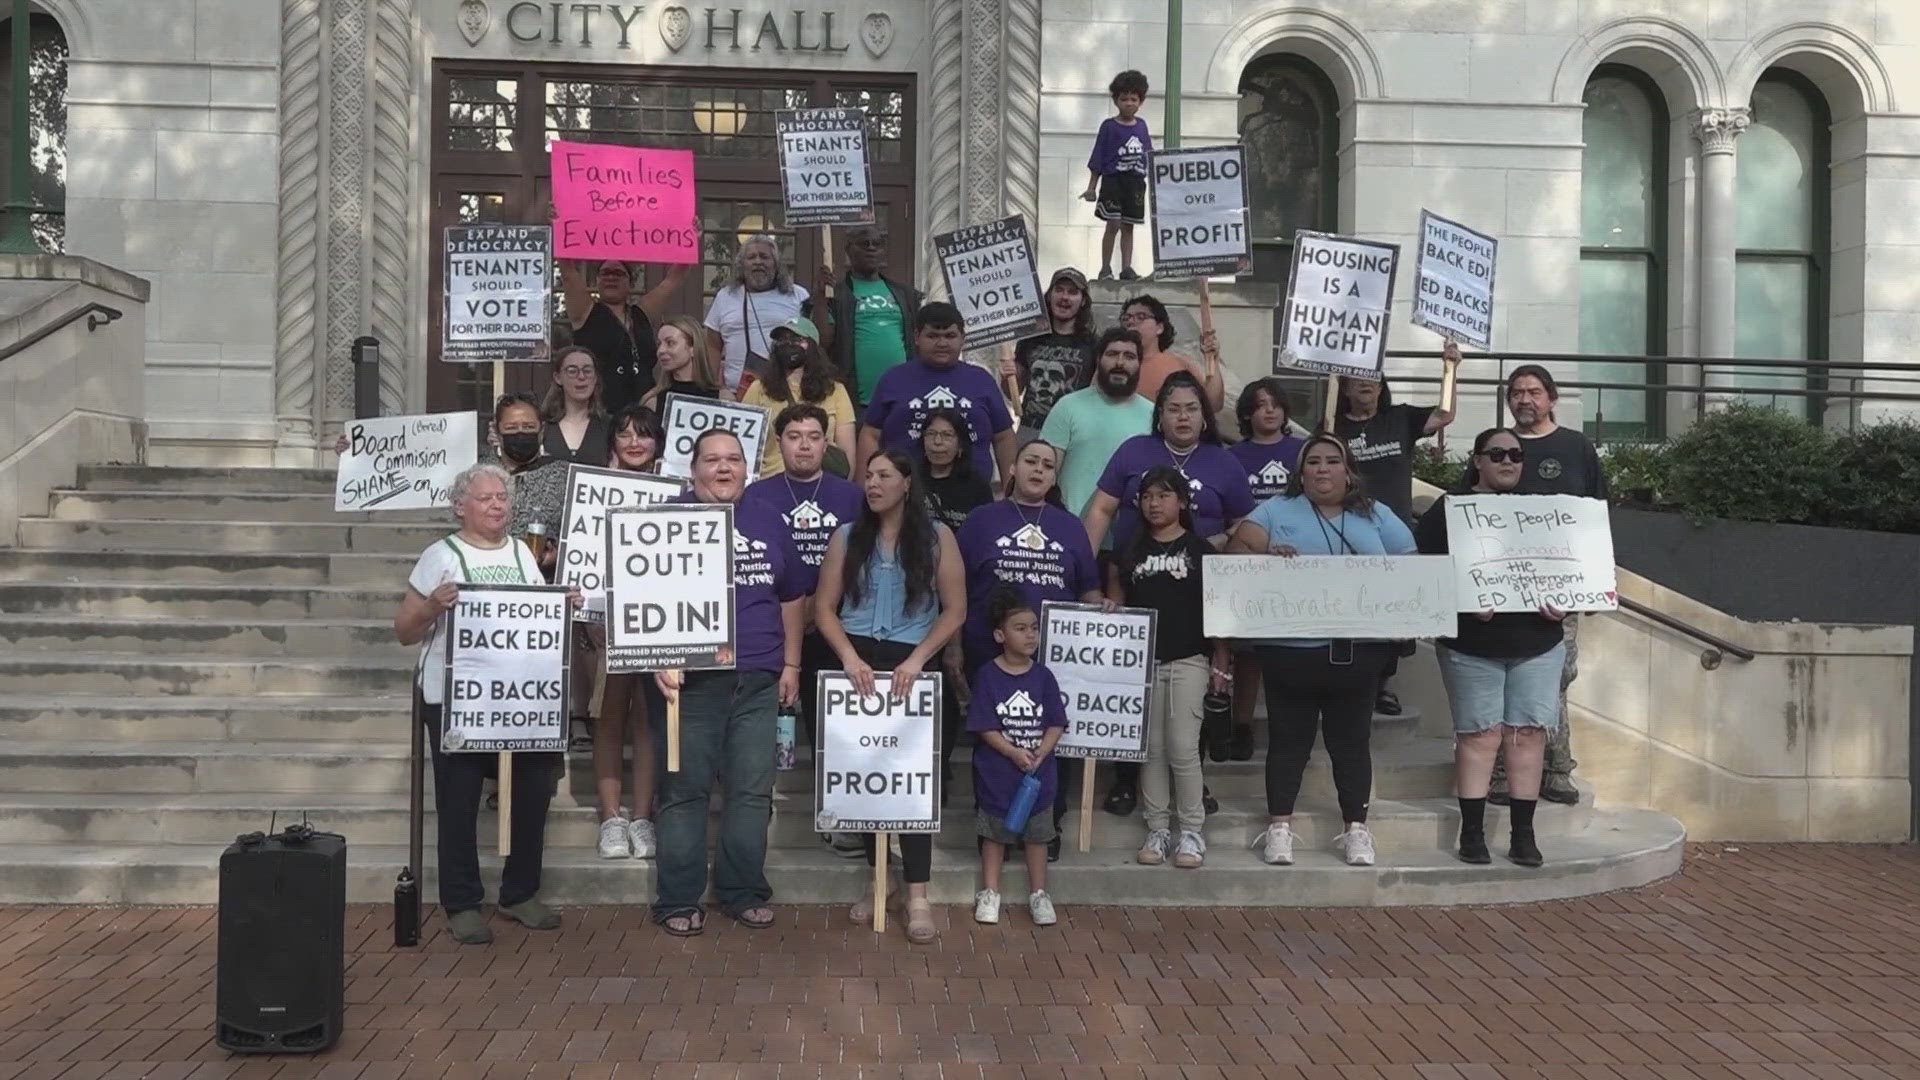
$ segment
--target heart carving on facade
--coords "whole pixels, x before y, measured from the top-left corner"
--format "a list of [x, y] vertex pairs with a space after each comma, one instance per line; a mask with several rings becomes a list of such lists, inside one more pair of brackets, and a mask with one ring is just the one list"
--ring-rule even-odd
[[671, 51], [677, 53], [686, 45], [691, 36], [692, 24], [691, 14], [687, 8], [680, 6], [669, 6], [662, 9], [659, 24], [659, 31], [664, 42]]
[[862, 42], [871, 56], [878, 58], [886, 52], [893, 41], [894, 29], [890, 16], [883, 12], [871, 12], [862, 21], [860, 34]]
[[462, 0], [457, 13], [457, 23], [460, 31], [469, 46], [477, 46], [489, 31], [491, 22], [491, 12], [485, 0]]

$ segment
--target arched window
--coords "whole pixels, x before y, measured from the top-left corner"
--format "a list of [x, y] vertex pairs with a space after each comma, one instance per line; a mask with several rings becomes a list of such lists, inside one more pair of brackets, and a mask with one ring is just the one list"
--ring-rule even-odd
[[[1829, 113], [1822, 95], [1805, 77], [1785, 69], [1770, 69], [1756, 85], [1750, 101], [1751, 125], [1735, 144], [1737, 177], [1735, 290], [1736, 352], [1742, 358], [1814, 360], [1827, 359], [1826, 253], [1829, 247]], [[1807, 387], [1807, 374], [1757, 372], [1739, 377], [1741, 386]], [[1800, 399], [1782, 397], [1777, 404], [1798, 411]]]
[[[1597, 69], [1584, 90], [1579, 351], [1592, 355], [1657, 357], [1665, 354], [1667, 115], [1664, 100], [1650, 79], [1635, 69], [1606, 64]], [[1649, 392], [1594, 391], [1586, 409], [1600, 435], [1646, 439], [1660, 434], [1661, 417]], [[1663, 366], [1649, 361], [1609, 360], [1582, 363], [1585, 381], [1636, 384], [1659, 379]]]
[[1246, 156], [1255, 278], [1285, 283], [1288, 278], [1294, 234], [1299, 229], [1332, 231], [1337, 225], [1337, 96], [1329, 79], [1306, 59], [1288, 54], [1270, 54], [1253, 60], [1240, 80], [1239, 132]]
[[[38, 209], [32, 216], [33, 235], [42, 252], [58, 253], [64, 251], [65, 221], [68, 44], [60, 25], [51, 15], [35, 11], [29, 17], [29, 151], [32, 169], [30, 202]], [[14, 134], [11, 130], [11, 55], [13, 27], [11, 17], [0, 21], [0, 146], [7, 148], [0, 156], [0, 204], [13, 199], [10, 156]]]

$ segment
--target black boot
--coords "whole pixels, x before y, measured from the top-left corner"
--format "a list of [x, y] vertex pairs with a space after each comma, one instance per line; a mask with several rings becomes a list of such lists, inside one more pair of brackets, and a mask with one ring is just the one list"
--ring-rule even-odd
[[1544, 860], [1535, 840], [1534, 819], [1537, 800], [1513, 799], [1511, 803], [1511, 837], [1508, 857], [1515, 864], [1526, 867], [1540, 867]]
[[1103, 811], [1118, 816], [1127, 816], [1133, 813], [1137, 804], [1137, 789], [1133, 778], [1117, 777], [1114, 782], [1103, 804]]
[[1491, 856], [1483, 830], [1478, 828], [1470, 830], [1462, 829], [1459, 840], [1458, 857], [1462, 862], [1475, 865], [1483, 865], [1491, 863]]

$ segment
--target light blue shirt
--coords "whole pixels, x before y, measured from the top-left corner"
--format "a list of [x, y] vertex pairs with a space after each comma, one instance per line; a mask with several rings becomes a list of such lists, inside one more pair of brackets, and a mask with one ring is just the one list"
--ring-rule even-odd
[[[877, 543], [868, 561], [862, 594], [857, 603], [844, 590], [839, 613], [846, 634], [917, 646], [927, 637], [941, 610], [938, 594], [930, 581], [928, 593], [918, 607], [908, 611], [906, 574], [896, 551], [885, 554]], [[844, 538], [851, 533], [849, 524], [838, 529], [838, 535]]]
[[[1274, 497], [1259, 504], [1244, 520], [1267, 531], [1269, 547], [1288, 545], [1304, 555], [1402, 555], [1415, 553], [1417, 548], [1409, 527], [1383, 503], [1374, 502], [1371, 515], [1345, 510], [1337, 518], [1324, 518], [1307, 496]], [[1318, 648], [1330, 644], [1326, 639], [1267, 639], [1259, 643], [1304, 648]]]

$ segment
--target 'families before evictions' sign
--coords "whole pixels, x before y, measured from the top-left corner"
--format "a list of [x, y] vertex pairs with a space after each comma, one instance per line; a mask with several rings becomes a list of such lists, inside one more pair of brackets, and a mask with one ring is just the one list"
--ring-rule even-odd
[[445, 237], [445, 315], [441, 359], [451, 362], [536, 361], [548, 358], [551, 285], [551, 229], [546, 226], [475, 225], [447, 227]]
[[818, 748], [816, 756], [816, 827], [819, 831], [937, 833], [940, 829], [939, 740], [942, 675], [921, 674], [898, 700], [893, 697], [891, 673], [874, 673], [875, 694], [862, 696], [844, 672], [824, 671], [818, 674]]
[[589, 467], [575, 463], [569, 466], [566, 496], [562, 511], [561, 530], [560, 583], [581, 589], [585, 602], [575, 615], [579, 621], [603, 622], [606, 609], [606, 511], [620, 507], [649, 505], [668, 501], [682, 493], [686, 487], [682, 481], [649, 473]]
[[1154, 673], [1157, 613], [1149, 609], [1122, 608], [1110, 613], [1095, 605], [1048, 602], [1043, 604], [1041, 660], [1059, 683], [1068, 724], [1055, 748], [1060, 757], [1124, 761], [1146, 761], [1146, 723]]
[[554, 245], [558, 257], [593, 260], [607, 259], [674, 264], [696, 264], [701, 260], [693, 151], [555, 141], [551, 148]]
[[606, 667], [612, 673], [674, 669], [726, 669], [734, 666], [735, 629], [734, 584], [734, 544], [746, 540], [733, 528], [733, 506], [669, 503], [638, 507], [611, 508], [606, 511], [607, 569]]
[[1481, 350], [1490, 349], [1497, 239], [1422, 210], [1420, 220], [1421, 241], [1416, 266], [1416, 292], [1413, 305], [1413, 323]]
[[349, 446], [340, 457], [336, 481], [336, 512], [386, 510], [447, 509], [453, 479], [477, 461], [478, 429], [476, 413], [464, 412], [384, 417], [347, 421], [345, 431]]
[[564, 751], [568, 735], [567, 683], [571, 656], [571, 625], [567, 586], [462, 586], [447, 618], [447, 667], [440, 749], [451, 752]]
[[774, 122], [778, 140], [786, 226], [791, 227], [858, 224], [874, 222], [866, 111], [856, 107], [778, 111]]
[[1157, 150], [1152, 158], [1154, 274], [1155, 279], [1202, 277], [1243, 272], [1251, 269], [1251, 250], [1247, 222], [1247, 193], [1244, 170], [1244, 150], [1238, 145]]
[[1375, 556], [1371, 555], [1318, 556], [1238, 555], [1208, 555], [1202, 559], [1204, 631], [1208, 637], [1267, 639], [1397, 639], [1451, 637], [1457, 629], [1453, 561], [1446, 555]]
[[1618, 609], [1616, 573], [1608, 504], [1603, 500], [1569, 495], [1456, 494], [1446, 497], [1448, 547], [1455, 570], [1459, 611], [1533, 612], [1544, 604], [1569, 612]]
[[1035, 266], [1031, 241], [1024, 219], [1017, 215], [996, 222], [974, 226], [934, 237], [935, 249], [949, 292], [964, 321], [968, 347], [990, 346], [1045, 332], [1049, 324]]
[[668, 393], [665, 400], [663, 426], [667, 444], [661, 456], [660, 472], [668, 476], [691, 477], [695, 442], [702, 433], [715, 428], [731, 431], [740, 439], [748, 470], [757, 470], [769, 432], [770, 415], [767, 409], [757, 406]]
[[1384, 362], [1388, 324], [1399, 249], [1397, 245], [1302, 230], [1296, 233], [1294, 260], [1286, 300], [1276, 314], [1276, 373], [1292, 368], [1378, 380]]

